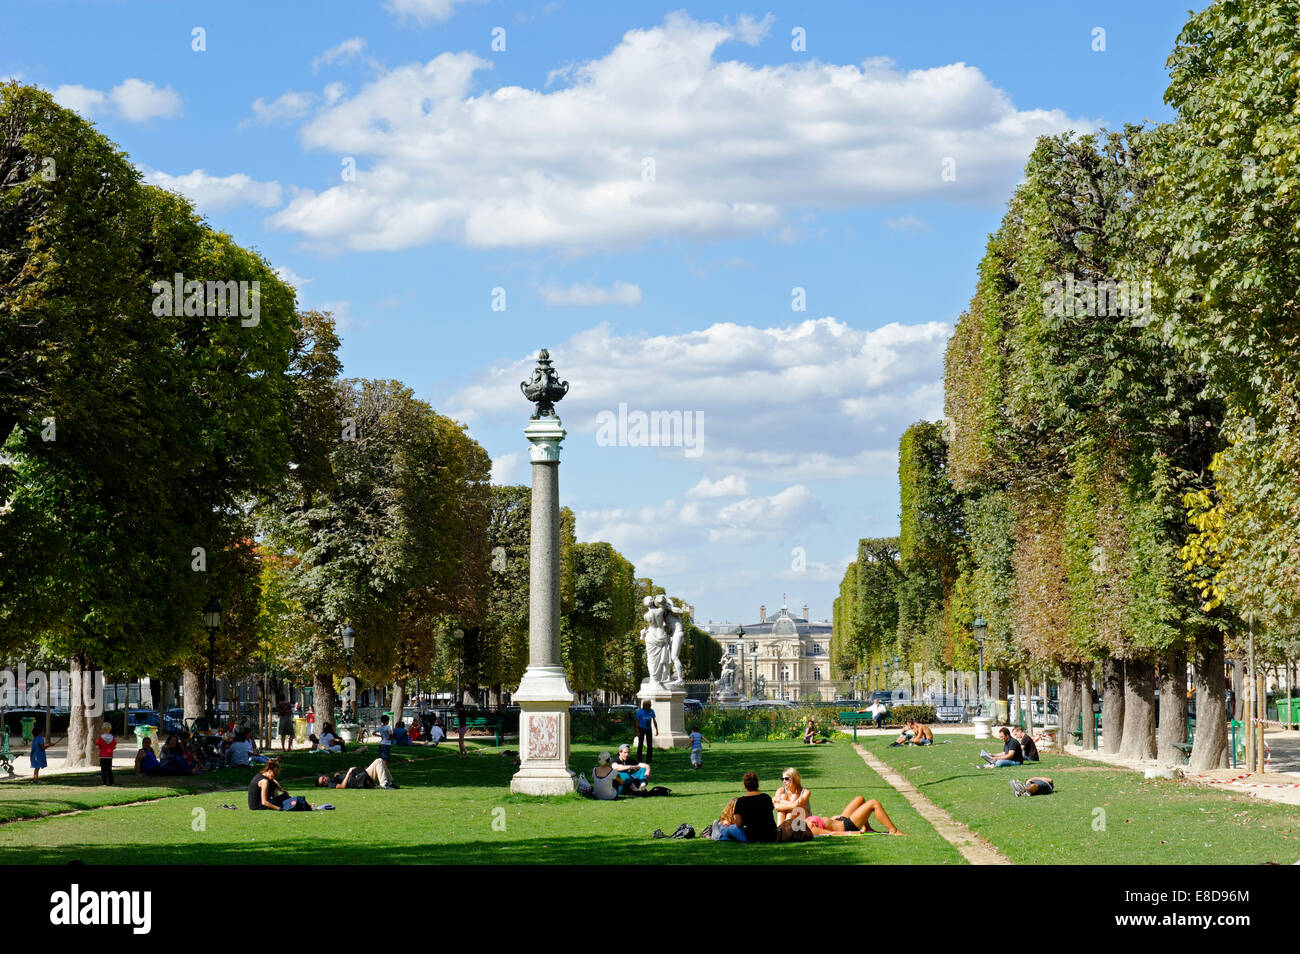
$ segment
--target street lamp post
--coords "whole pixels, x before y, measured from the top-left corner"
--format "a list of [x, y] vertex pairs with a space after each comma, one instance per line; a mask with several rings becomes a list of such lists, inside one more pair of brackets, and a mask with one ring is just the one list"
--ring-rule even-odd
[[738, 644], [740, 655], [741, 691], [742, 696], [748, 698], [746, 691], [745, 645], [743, 625], [738, 625], [737, 632]]
[[[349, 697], [347, 701], [351, 703], [355, 713], [355, 686], [352, 673], [352, 656], [356, 638], [356, 630], [349, 624], [344, 627], [340, 634], [345, 651], [347, 663], [347, 690]], [[344, 715], [348, 716], [345, 710]], [[355, 719], [355, 715], [351, 717]]]
[[982, 616], [977, 616], [972, 623], [972, 632], [978, 648], [977, 700], [977, 711], [982, 706], [983, 658], [984, 645], [987, 637], [987, 623]]
[[215, 722], [215, 690], [214, 675], [215, 653], [215, 637], [221, 622], [221, 607], [219, 601], [214, 597], [209, 599], [203, 609], [204, 625], [208, 633], [208, 667], [206, 713], [209, 725], [209, 732], [213, 729]]

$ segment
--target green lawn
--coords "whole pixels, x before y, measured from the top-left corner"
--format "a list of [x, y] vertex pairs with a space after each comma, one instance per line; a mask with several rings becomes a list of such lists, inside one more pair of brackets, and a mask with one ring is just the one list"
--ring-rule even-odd
[[[828, 863], [837, 864], [964, 863], [963, 859], [842, 741], [813, 748], [794, 742], [716, 744], [705, 752], [705, 768], [693, 772], [682, 750], [656, 753], [654, 780], [673, 789], [672, 797], [597, 802], [577, 797], [547, 800], [508, 795], [512, 765], [489, 748], [459, 761], [453, 747], [394, 749], [393, 771], [401, 790], [326, 791], [314, 789], [310, 780], [323, 764], [334, 770], [373, 759], [373, 749], [342, 757], [291, 755], [285, 761], [285, 787], [318, 803], [329, 800], [337, 811], [293, 814], [247, 812], [244, 791], [249, 773], [240, 771], [237, 790], [202, 792], [131, 807], [0, 825], [0, 857], [7, 863], [63, 863], [76, 858], [88, 863], [568, 863]], [[813, 811], [833, 815], [854, 795], [879, 798], [907, 836], [828, 837], [790, 846], [651, 839], [655, 827], [670, 833], [683, 821], [701, 830], [740, 789], [739, 778], [747, 768], [759, 772], [764, 791], [773, 792], [786, 765], [795, 765], [814, 794]], [[157, 783], [108, 790], [93, 777], [73, 785], [0, 785], [0, 805], [54, 811], [113, 800], [126, 801], [163, 794]], [[571, 764], [588, 772], [602, 746], [575, 744]], [[239, 812], [219, 809], [222, 802], [240, 805]], [[205, 830], [193, 831], [196, 818], [204, 816]]]
[[[951, 742], [926, 748], [888, 748], [889, 738], [870, 738], [867, 748], [914, 783], [922, 793], [992, 843], [1017, 864], [1253, 864], [1268, 861], [1290, 864], [1300, 858], [1300, 808], [1171, 780], [1145, 780], [1141, 774], [1074, 757], [1045, 755], [1041, 764], [1025, 769], [980, 769], [979, 749], [992, 751], [1001, 746], [963, 736], [948, 736]], [[1057, 783], [1056, 795], [1029, 798], [1012, 796], [1008, 781], [1012, 776], [1023, 781], [1034, 775], [1049, 776]]]

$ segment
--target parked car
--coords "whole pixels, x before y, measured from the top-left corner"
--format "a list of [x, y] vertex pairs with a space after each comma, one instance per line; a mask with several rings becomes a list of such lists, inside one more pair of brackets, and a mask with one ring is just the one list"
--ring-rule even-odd
[[584, 704], [570, 705], [569, 709], [571, 716], [581, 716], [595, 718], [595, 711], [592, 706]]
[[910, 693], [905, 690], [877, 690], [872, 692], [870, 699], [867, 704], [874, 701], [880, 701], [888, 707], [892, 708], [899, 705], [906, 705], [910, 703]]
[[637, 706], [630, 704], [617, 704], [609, 707], [608, 714], [612, 716], [630, 716], [636, 711]]
[[702, 712], [704, 707], [702, 701], [692, 698], [688, 698], [683, 701], [683, 709], [684, 713], [697, 714]]
[[741, 708], [747, 710], [763, 710], [767, 711], [788, 710], [798, 708], [795, 704], [787, 700], [752, 700], [741, 704]]

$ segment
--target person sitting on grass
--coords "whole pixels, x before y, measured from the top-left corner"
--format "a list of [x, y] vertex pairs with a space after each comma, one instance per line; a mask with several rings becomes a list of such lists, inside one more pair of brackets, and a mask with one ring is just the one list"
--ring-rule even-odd
[[404, 720], [399, 719], [396, 723], [393, 732], [393, 744], [400, 746], [408, 746], [412, 743], [409, 732], [405, 725]]
[[934, 740], [933, 733], [928, 724], [917, 721], [912, 722], [913, 734], [909, 744], [918, 745], [934, 745]]
[[747, 842], [774, 842], [777, 838], [777, 827], [774, 817], [774, 801], [765, 793], [759, 791], [759, 780], [756, 772], [750, 771], [743, 776], [742, 783], [745, 790], [744, 795], [736, 799], [734, 810], [734, 824], [740, 828], [742, 837], [738, 839]]
[[632, 791], [643, 791], [647, 789], [651, 768], [647, 763], [633, 762], [630, 753], [630, 744], [624, 743], [619, 747], [617, 756], [612, 765], [617, 774], [626, 794]]
[[1022, 764], [1024, 760], [1020, 744], [1012, 737], [1009, 728], [1003, 727], [998, 731], [1004, 743], [1003, 753], [1001, 758], [994, 759], [982, 750], [981, 755], [985, 760], [984, 768], [1014, 767]]
[[427, 741], [432, 744], [435, 748], [446, 738], [446, 732], [440, 717], [436, 717], [428, 732], [428, 736]]
[[393, 780], [387, 761], [382, 758], [377, 758], [364, 769], [359, 766], [353, 766], [344, 773], [325, 774], [318, 777], [316, 787], [330, 787], [338, 789], [374, 788], [395, 789], [399, 787]]
[[594, 797], [599, 800], [617, 800], [620, 784], [619, 773], [614, 769], [609, 751], [604, 751], [599, 754], [597, 764], [593, 770]]
[[1016, 796], [1026, 796], [1049, 795], [1054, 793], [1054, 784], [1051, 778], [1033, 777], [1023, 784], [1015, 779], [1010, 779], [1011, 789]]
[[727, 840], [744, 841], [743, 832], [735, 822], [735, 807], [737, 799], [733, 798], [724, 807], [719, 818], [709, 828], [712, 840], [718, 841]]
[[342, 741], [335, 734], [333, 725], [326, 722], [319, 740], [319, 745], [324, 751], [336, 754], [340, 754], [345, 750]]
[[1023, 758], [1026, 761], [1039, 762], [1039, 753], [1033, 738], [1020, 727], [1016, 726], [1012, 731], [1012, 734], [1019, 743], [1021, 747]]
[[776, 824], [780, 826], [790, 819], [806, 819], [811, 811], [810, 803], [811, 791], [802, 785], [800, 773], [794, 768], [787, 768], [782, 775], [782, 783], [772, 798], [774, 808], [776, 812]]
[[904, 727], [899, 736], [889, 747], [895, 747], [910, 744], [917, 735], [916, 724], [914, 720], [908, 719]]
[[830, 740], [826, 738], [819, 739], [815, 738], [815, 726], [813, 718], [809, 718], [805, 730], [803, 740], [805, 744], [827, 744]]
[[871, 833], [875, 831], [868, 823], [873, 815], [890, 835], [903, 835], [888, 816], [880, 802], [874, 799], [866, 799], [858, 795], [848, 803], [842, 813], [828, 820], [819, 816], [811, 816], [806, 820], [814, 836], [827, 835], [839, 835]]
[[251, 780], [248, 787], [248, 806], [250, 810], [280, 810], [291, 796], [277, 780], [281, 768], [279, 758], [272, 758]]

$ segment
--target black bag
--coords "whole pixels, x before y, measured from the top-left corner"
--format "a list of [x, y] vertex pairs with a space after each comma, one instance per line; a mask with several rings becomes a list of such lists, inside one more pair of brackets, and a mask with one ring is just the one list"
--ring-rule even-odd
[[281, 804], [280, 811], [311, 811], [312, 808], [305, 798], [298, 796], [294, 796], [289, 798]]
[[652, 796], [667, 796], [671, 794], [671, 790], [666, 787], [662, 786], [656, 786], [647, 791], [646, 794]]
[[695, 830], [688, 824], [683, 822], [670, 837], [673, 838], [690, 839], [695, 837]]

